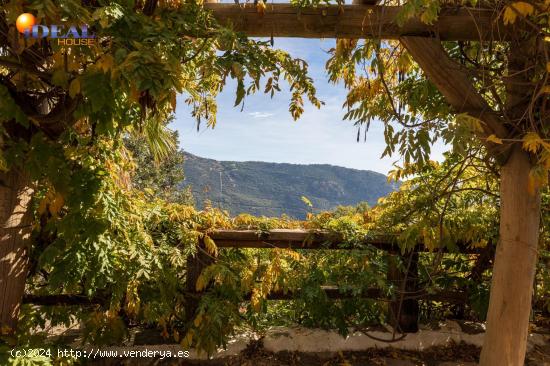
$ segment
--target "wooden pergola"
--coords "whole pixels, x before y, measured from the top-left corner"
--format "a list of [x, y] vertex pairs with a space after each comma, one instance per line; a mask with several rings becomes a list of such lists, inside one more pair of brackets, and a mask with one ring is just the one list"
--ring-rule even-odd
[[[328, 299], [367, 298], [389, 302], [389, 317], [402, 332], [414, 332], [418, 331], [419, 300], [438, 301], [449, 303], [464, 303], [468, 298], [468, 293], [464, 291], [441, 291], [433, 293], [419, 287], [418, 261], [420, 252], [431, 252], [421, 243], [406, 254], [402, 255], [395, 235], [367, 235], [358, 243], [349, 244], [337, 233], [319, 230], [291, 229], [274, 229], [269, 231], [261, 232], [254, 230], [216, 230], [208, 235], [220, 249], [232, 248], [239, 249], [259, 249], [272, 250], [277, 249], [314, 250], [350, 250], [363, 251], [368, 248], [377, 248], [388, 260], [387, 280], [399, 289], [393, 299], [389, 298], [383, 289], [375, 287], [367, 289], [358, 294], [349, 293], [335, 286], [325, 286], [321, 288]], [[198, 305], [202, 291], [197, 291], [196, 284], [201, 273], [208, 266], [216, 262], [217, 255], [209, 252], [202, 239], [200, 239], [196, 254], [187, 258], [186, 287], [190, 309], [195, 309]], [[461, 254], [479, 255], [483, 256], [492, 255], [491, 251], [472, 248], [466, 243], [455, 243]], [[299, 292], [290, 292], [276, 291], [267, 295], [266, 300], [288, 300], [298, 298]], [[398, 265], [397, 257], [407, 264], [406, 269]], [[449, 252], [445, 247], [434, 252]]]
[[[426, 24], [418, 18], [411, 18], [399, 23], [399, 14], [403, 9], [398, 6], [376, 5], [377, 0], [354, 0], [354, 5], [319, 5], [318, 7], [298, 8], [289, 4], [275, 3], [267, 4], [265, 9], [261, 14], [253, 4], [231, 4], [219, 3], [215, 0], [206, 0], [204, 6], [211, 11], [219, 23], [249, 36], [260, 37], [335, 38], [370, 38], [399, 40], [423, 70], [432, 83], [436, 86], [456, 113], [466, 113], [473, 117], [483, 120], [485, 124], [483, 130], [476, 132], [483, 142], [490, 134], [500, 138], [506, 137], [507, 132], [501, 121], [484, 99], [475, 89], [464, 67], [451, 59], [441, 44], [441, 41], [510, 41], [517, 32], [517, 27], [513, 29], [504, 25], [496, 11], [489, 9], [462, 7], [445, 7], [440, 10], [438, 20], [432, 24]], [[488, 150], [499, 160], [503, 161], [506, 157], [502, 146], [485, 143]]]
[[[537, 154], [521, 147], [527, 134], [543, 131], [546, 138], [548, 133], [545, 127], [550, 123], [546, 106], [549, 68], [550, 43], [546, 41], [548, 37], [547, 9], [535, 9], [533, 5], [532, 15], [524, 14], [511, 26], [503, 25], [501, 11], [514, 11], [513, 2], [484, 2], [491, 8], [459, 6], [447, 6], [448, 2], [439, 1], [438, 19], [431, 24], [425, 24], [419, 15], [403, 19], [402, 7], [381, 5], [377, 0], [354, 0], [352, 5], [320, 5], [316, 7], [297, 8], [287, 4], [268, 4], [259, 8], [251, 4], [221, 4], [205, 0], [205, 8], [209, 9], [220, 24], [254, 37], [346, 38], [351, 39], [373, 38], [399, 41], [423, 71], [423, 75], [437, 88], [454, 113], [467, 115], [482, 121], [474, 132], [480, 143], [485, 144], [488, 157], [497, 161], [500, 169], [500, 209], [499, 243], [495, 255], [486, 339], [481, 358], [481, 365], [522, 365], [524, 360], [532, 295], [531, 291], [536, 268], [540, 228], [540, 190], [529, 185]], [[14, 330], [27, 272], [26, 251], [31, 235], [32, 210], [30, 205], [33, 189], [24, 175], [13, 169], [1, 173], [6, 184], [0, 191], [4, 198], [4, 221], [1, 258], [9, 258], [2, 267], [4, 284], [1, 320]], [[496, 91], [490, 106], [484, 96], [492, 85], [480, 87], [486, 72], [485, 65], [467, 67], [451, 57], [443, 46], [443, 41], [486, 42], [507, 42], [502, 56], [504, 67], [489, 71], [498, 74], [501, 98]], [[56, 140], [70, 125], [65, 119], [70, 116], [71, 123], [76, 122], [75, 108], [79, 107], [79, 98], [70, 98], [70, 90], [61, 86], [56, 97], [47, 97], [58, 103], [46, 115], [33, 109], [26, 113], [26, 103], [18, 103], [24, 113], [39, 120], [41, 129]], [[245, 244], [269, 248], [285, 245], [285, 239], [275, 240], [273, 232], [270, 237], [247, 240]], [[154, 17], [158, 0], [136, 2], [135, 11]], [[205, 250], [201, 248], [200, 253], [188, 267], [188, 279], [196, 278]], [[34, 136], [35, 123], [27, 129], [18, 123], [12, 136]], [[41, 70], [47, 57], [30, 57], [31, 64]], [[231, 246], [231, 239], [217, 235], [215, 239], [220, 246]], [[8, 62], [8, 70], [25, 69], [25, 63]], [[34, 100], [33, 90], [28, 89], [23, 102]], [[8, 46], [9, 53], [19, 57], [19, 47]], [[409, 292], [409, 277], [402, 280], [404, 292]], [[290, 247], [308, 243], [296, 239]], [[411, 256], [413, 265], [410, 272], [414, 272], [415, 259]], [[188, 286], [195, 286], [195, 282], [188, 280]], [[394, 244], [380, 241], [381, 246]], [[542, 26], [532, 23], [536, 18]], [[4, 41], [9, 44], [7, 35]]]
[[405, 36], [437, 37], [442, 40], [505, 40], [511, 36], [511, 30], [504, 25], [493, 10], [470, 8], [449, 7], [441, 10], [438, 21], [429, 25], [416, 18], [409, 19], [398, 25], [398, 15], [402, 11], [402, 7], [376, 5], [369, 1], [363, 4], [345, 5], [328, 5], [311, 8], [299, 8], [284, 3], [267, 4], [263, 14], [259, 14], [254, 4], [245, 4], [239, 5], [207, 2], [204, 7], [213, 12], [214, 17], [221, 23], [250, 36], [259, 37], [335, 38], [365, 38], [398, 39]]
[[[254, 5], [205, 3], [220, 24], [256, 37], [350, 38], [355, 39], [367, 38], [397, 40], [404, 46], [426, 76], [439, 91], [456, 114], [466, 114], [481, 121], [481, 127], [474, 132], [491, 157], [495, 159], [501, 168], [500, 244], [495, 255], [488, 318], [488, 327], [481, 356], [481, 365], [522, 365], [525, 357], [531, 295], [528, 290], [533, 283], [539, 228], [540, 194], [527, 194], [525, 182], [529, 175], [531, 156], [517, 146], [489, 142], [513, 138], [521, 140], [521, 135], [508, 125], [511, 119], [524, 122], [529, 100], [534, 100], [533, 82], [528, 73], [523, 71], [537, 66], [533, 60], [536, 41], [540, 39], [541, 33], [534, 30], [528, 19], [515, 23], [512, 30], [501, 22], [501, 8], [487, 9], [460, 6], [443, 8], [438, 11], [439, 17], [433, 24], [426, 24], [418, 18], [400, 19], [402, 7], [380, 5], [377, 0], [353, 0], [353, 5], [320, 5], [314, 8], [295, 8], [288, 4], [269, 4], [259, 11]], [[509, 42], [508, 75], [500, 75], [505, 86], [506, 100], [504, 107], [493, 109], [474, 84], [471, 71], [449, 56], [441, 41]], [[406, 314], [396, 313], [413, 319], [419, 309], [414, 303], [402, 303]], [[408, 281], [407, 274], [401, 282], [405, 293], [416, 287]], [[405, 332], [408, 324], [398, 318], [397, 322]], [[548, 46], [539, 46], [546, 51]], [[403, 278], [402, 272], [396, 277]], [[193, 268], [189, 267], [192, 276]]]

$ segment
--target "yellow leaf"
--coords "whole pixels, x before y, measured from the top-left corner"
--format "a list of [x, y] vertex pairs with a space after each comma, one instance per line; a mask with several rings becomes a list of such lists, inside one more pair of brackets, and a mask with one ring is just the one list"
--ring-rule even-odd
[[196, 318], [195, 318], [193, 323], [195, 327], [199, 327], [202, 321], [202, 314], [199, 313]]
[[257, 288], [254, 288], [251, 295], [251, 304], [254, 311], [259, 312], [261, 309], [261, 301], [262, 297], [261, 294]]
[[534, 194], [536, 190], [548, 184], [548, 171], [544, 166], [537, 164], [531, 168], [529, 175], [528, 186], [528, 191], [530, 194]]
[[492, 134], [491, 135], [487, 137], [487, 141], [490, 141], [497, 144], [503, 144], [503, 143], [502, 139], [498, 138], [496, 135]]
[[504, 24], [511, 24], [515, 23], [518, 14], [524, 17], [531, 15], [534, 11], [534, 7], [530, 4], [526, 2], [520, 1], [519, 2], [515, 2], [505, 8], [504, 14], [503, 16]]
[[409, 70], [412, 63], [412, 61], [408, 53], [402, 53], [397, 60], [397, 63], [399, 71], [403, 72], [407, 72]]
[[536, 153], [538, 151], [540, 144], [541, 146], [543, 142], [542, 140], [538, 134], [534, 132], [528, 132], [523, 138], [523, 149], [527, 151], [532, 153]]
[[301, 196], [301, 198], [302, 202], [308, 206], [309, 207], [313, 207], [313, 205], [311, 201], [306, 197], [305, 196]]
[[285, 253], [292, 259], [296, 261], [300, 261], [301, 259], [301, 254], [291, 249], [285, 249]]
[[58, 217], [59, 213], [64, 205], [64, 199], [62, 195], [54, 190], [50, 189], [45, 196], [39, 203], [38, 212], [41, 216], [43, 214], [47, 211], [54, 217]]
[[486, 239], [480, 239], [479, 241], [475, 242], [473, 242], [471, 246], [474, 248], [483, 248], [487, 246], [488, 242]]
[[548, 170], [550, 170], [550, 153], [546, 152], [542, 154], [543, 156], [540, 163]]
[[210, 254], [217, 257], [218, 251], [217, 247], [213, 239], [211, 239], [208, 235], [204, 235], [204, 236], [203, 240], [205, 245], [206, 251]]
[[69, 87], [69, 95], [72, 99], [73, 98], [78, 94], [80, 93], [80, 83], [79, 78], [76, 78], [72, 80]]
[[97, 66], [105, 73], [107, 73], [113, 67], [114, 59], [112, 55], [106, 54], [104, 54], [97, 63]]
[[512, 4], [510, 5], [520, 13], [523, 17], [533, 14], [534, 10], [534, 6], [527, 2], [520, 1]]
[[541, 90], [541, 92], [546, 94], [550, 94], [550, 85], [545, 85]]
[[203, 290], [206, 287], [207, 283], [207, 282], [204, 275], [202, 274], [205, 272], [202, 272], [197, 279], [196, 286], [196, 291], [199, 292]]
[[183, 348], [188, 348], [191, 346], [193, 338], [194, 332], [193, 330], [189, 330], [184, 338], [180, 343]]
[[547, 72], [550, 72], [550, 63], [549, 61], [546, 65]]
[[129, 96], [130, 100], [131, 100], [137, 103], [139, 102], [140, 92], [135, 86], [134, 84], [131, 84], [130, 90], [130, 94]]
[[262, 16], [264, 15], [266, 7], [266, 5], [263, 0], [259, 0], [256, 5], [257, 12]]
[[173, 111], [175, 112], [176, 108], [176, 94], [177, 93], [173, 92], [171, 93], [170, 94], [170, 100], [171, 106]]
[[483, 125], [484, 123], [479, 119], [469, 115], [465, 113], [463, 113], [456, 116], [456, 120], [460, 123], [465, 125], [469, 130], [475, 133], [476, 132], [483, 132], [484, 130]]
[[504, 24], [511, 24], [515, 23], [517, 16], [517, 15], [513, 9], [509, 6], [508, 5], [505, 9], [503, 17]]

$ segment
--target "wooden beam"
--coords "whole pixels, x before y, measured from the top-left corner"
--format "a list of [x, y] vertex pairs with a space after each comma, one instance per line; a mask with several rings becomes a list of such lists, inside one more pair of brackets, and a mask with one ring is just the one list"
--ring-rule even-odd
[[[362, 249], [358, 246], [342, 245], [343, 239], [335, 233], [317, 230], [291, 229], [275, 229], [268, 232], [259, 232], [256, 230], [218, 230], [209, 234], [219, 248], [263, 248], [267, 249], [280, 248], [303, 249], [340, 249], [344, 250], [357, 249]], [[362, 240], [361, 244], [366, 245], [370, 245], [385, 251], [397, 253], [400, 249], [395, 235], [375, 235], [371, 236], [367, 236]], [[468, 248], [467, 243], [459, 243], [457, 244], [462, 254], [478, 254], [481, 250]], [[426, 251], [428, 250], [421, 246], [415, 249], [418, 251]]]
[[508, 131], [504, 124], [504, 120], [492, 109], [484, 98], [476, 90], [466, 69], [455, 61], [451, 59], [441, 44], [441, 40], [434, 38], [405, 36], [401, 37], [400, 41], [413, 57], [429, 79], [443, 95], [451, 107], [458, 113], [465, 113], [484, 122], [483, 132], [478, 133], [479, 138], [484, 142], [487, 148], [501, 164], [506, 160], [508, 145], [499, 145], [486, 141], [486, 137], [493, 134], [500, 138], [508, 138]]
[[[419, 290], [415, 292], [407, 294], [403, 296], [404, 301], [416, 301], [420, 300], [431, 301], [437, 301], [449, 303], [466, 303], [468, 300], [468, 293], [456, 290], [444, 290], [434, 293], [430, 293], [424, 290]], [[393, 302], [383, 290], [375, 287], [366, 289], [359, 293], [353, 293], [349, 291], [345, 291], [335, 286], [321, 286], [321, 290], [324, 292], [328, 299], [347, 299], [358, 298], [378, 300], [378, 301]], [[270, 292], [267, 296], [267, 300], [290, 300], [300, 298], [300, 290], [296, 291], [278, 291]], [[412, 332], [409, 329], [404, 332]]]
[[[400, 332], [409, 333], [414, 333], [418, 331], [419, 309], [419, 297], [415, 296], [409, 297], [404, 294], [419, 294], [423, 292], [418, 287], [419, 281], [418, 264], [419, 256], [417, 251], [404, 256], [400, 255], [387, 255], [388, 267], [387, 278], [388, 282], [393, 284], [398, 290], [394, 295], [388, 307], [389, 323], [395, 326]], [[401, 260], [402, 266], [398, 266], [398, 256]]]
[[186, 281], [185, 285], [186, 289], [186, 294], [185, 319], [189, 322], [195, 318], [195, 314], [200, 302], [201, 294], [202, 291], [197, 291], [196, 286], [197, 281], [203, 270], [211, 264], [214, 263], [215, 257], [207, 252], [203, 239], [201, 237], [197, 246], [197, 252], [193, 255], [187, 257], [186, 276]]
[[[109, 298], [96, 296], [94, 297], [88, 297], [81, 295], [64, 294], [48, 295], [31, 295], [29, 294], [24, 296], [23, 303], [41, 306], [100, 306], [104, 307], [109, 305]], [[384, 291], [378, 288], [369, 288], [358, 294], [343, 290], [334, 286], [322, 286], [321, 290], [325, 292], [327, 298], [332, 299], [367, 298], [383, 301], [392, 301], [387, 296]], [[462, 303], [468, 301], [468, 294], [462, 291], [458, 291], [448, 290], [431, 293], [421, 290], [413, 294], [405, 295], [403, 299], [417, 299], [429, 301], [439, 301], [453, 303]], [[300, 290], [295, 291], [276, 291], [270, 292], [267, 296], [267, 300], [292, 300], [300, 297]], [[186, 292], [186, 297], [195, 296], [194, 292], [190, 294]], [[249, 299], [250, 293], [244, 299]]]
[[[304, 249], [357, 249], [342, 244], [342, 238], [336, 234], [325, 231], [296, 229], [275, 229], [268, 232], [259, 232], [255, 230], [218, 230], [209, 235], [219, 247], [252, 248], [281, 248]], [[366, 245], [372, 245], [387, 250], [399, 251], [395, 237], [389, 236], [377, 236], [375, 237], [366, 237], [362, 243]]]
[[255, 6], [242, 4], [208, 3], [203, 6], [212, 11], [213, 15], [221, 24], [255, 37], [339, 38], [371, 38], [398, 39], [403, 36], [436, 36], [443, 40], [507, 40], [511, 34], [511, 30], [503, 25], [495, 11], [491, 9], [449, 7], [441, 10], [438, 20], [431, 25], [421, 22], [419, 18], [413, 18], [405, 21], [401, 27], [397, 21], [402, 8], [397, 6], [363, 5], [334, 5], [300, 8], [287, 4], [268, 4], [263, 15], [259, 14]]

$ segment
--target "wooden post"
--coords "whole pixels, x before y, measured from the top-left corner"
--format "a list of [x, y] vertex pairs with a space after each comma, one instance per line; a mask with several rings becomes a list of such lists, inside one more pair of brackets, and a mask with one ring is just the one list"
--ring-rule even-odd
[[186, 320], [191, 321], [193, 320], [200, 301], [200, 293], [196, 289], [196, 283], [202, 271], [211, 264], [214, 262], [214, 258], [206, 252], [204, 242], [201, 237], [197, 246], [197, 251], [194, 256], [190, 255], [187, 259], [186, 280]]
[[[397, 330], [404, 333], [414, 333], [418, 331], [419, 303], [417, 299], [406, 297], [413, 296], [418, 289], [418, 252], [414, 252], [406, 255], [388, 255], [388, 271], [387, 275], [388, 281], [394, 284], [396, 291], [389, 305], [388, 314], [388, 320], [392, 326], [396, 326]], [[398, 265], [398, 258], [402, 263], [402, 269]]]
[[0, 300], [0, 329], [12, 333], [16, 331], [20, 307], [25, 288], [25, 283], [29, 270], [28, 251], [31, 245], [31, 238], [33, 214], [30, 204], [33, 193], [33, 188], [27, 176], [13, 167], [10, 171], [0, 173], [0, 219], [1, 224], [0, 229]]

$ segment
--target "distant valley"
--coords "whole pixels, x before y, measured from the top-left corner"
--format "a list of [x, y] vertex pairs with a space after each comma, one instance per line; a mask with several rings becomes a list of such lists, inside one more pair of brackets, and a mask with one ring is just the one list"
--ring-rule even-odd
[[340, 205], [353, 205], [365, 201], [372, 205], [381, 197], [398, 188], [397, 183], [388, 183], [385, 175], [378, 173], [322, 164], [307, 165], [280, 163], [219, 161], [199, 157], [185, 152], [184, 170], [185, 174], [184, 186], [190, 185], [197, 205], [202, 208], [205, 201], [210, 200], [213, 206], [228, 210], [232, 216], [244, 212], [255, 215], [278, 216], [284, 213], [295, 218], [304, 218], [308, 208], [301, 200], [302, 195], [306, 197], [312, 202], [315, 211], [328, 210]]

